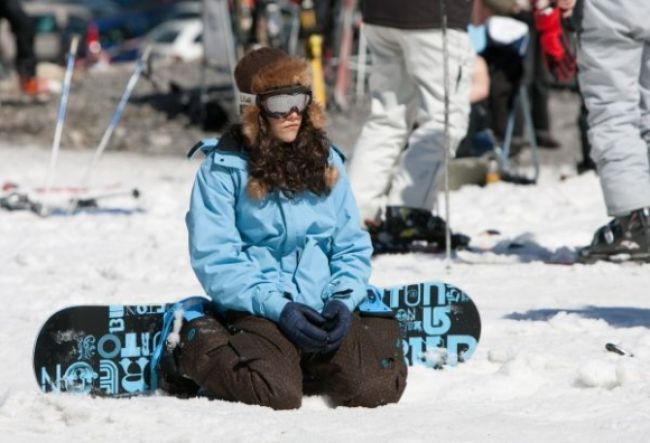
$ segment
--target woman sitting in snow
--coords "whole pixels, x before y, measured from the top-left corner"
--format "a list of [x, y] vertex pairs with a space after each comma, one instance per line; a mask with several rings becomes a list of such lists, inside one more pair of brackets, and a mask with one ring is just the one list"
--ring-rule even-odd
[[185, 311], [178, 346], [164, 359], [170, 364], [162, 364], [161, 385], [171, 391], [189, 390], [215, 398], [283, 409], [300, 408], [303, 393], [327, 395], [335, 405], [373, 407], [399, 401], [405, 387], [407, 371], [400, 344], [398, 323], [367, 284], [370, 273], [371, 244], [367, 233], [362, 228], [343, 164], [343, 155], [330, 145], [322, 128], [324, 119], [321, 108], [312, 101], [309, 65], [305, 60], [291, 57], [279, 49], [262, 48], [245, 55], [236, 67], [235, 76], [239, 90], [253, 101], [244, 108], [241, 125], [235, 125], [216, 143], [204, 142], [201, 148], [208, 154], [197, 174], [187, 219], [192, 267], [213, 303]]

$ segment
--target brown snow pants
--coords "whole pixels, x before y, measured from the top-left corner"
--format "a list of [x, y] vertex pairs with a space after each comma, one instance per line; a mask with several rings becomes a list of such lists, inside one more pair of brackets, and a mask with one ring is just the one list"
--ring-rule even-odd
[[211, 397], [226, 400], [266, 406], [276, 409], [291, 409], [300, 407], [303, 393], [327, 395], [334, 405], [371, 407], [398, 402], [406, 385], [407, 370], [400, 343], [398, 322], [392, 318], [369, 317], [354, 313], [351, 328], [339, 349], [327, 354], [303, 354], [286, 338], [272, 321], [242, 313], [228, 313], [225, 318], [228, 329], [212, 318], [196, 320], [184, 325], [181, 331], [181, 342], [177, 358], [181, 371], [198, 385]]

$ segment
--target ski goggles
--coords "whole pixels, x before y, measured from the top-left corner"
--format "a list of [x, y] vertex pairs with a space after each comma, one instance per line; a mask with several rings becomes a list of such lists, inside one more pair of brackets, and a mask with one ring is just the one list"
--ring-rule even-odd
[[266, 93], [258, 95], [256, 99], [256, 104], [262, 111], [264, 115], [273, 118], [287, 118], [291, 113], [296, 112], [301, 115], [312, 102], [312, 95], [311, 90], [301, 86], [296, 87], [282, 88]]

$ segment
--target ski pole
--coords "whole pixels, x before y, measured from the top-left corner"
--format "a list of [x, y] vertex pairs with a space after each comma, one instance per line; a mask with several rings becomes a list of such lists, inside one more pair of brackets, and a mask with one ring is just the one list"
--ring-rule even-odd
[[343, 110], [347, 110], [349, 105], [347, 95], [347, 91], [349, 76], [349, 62], [353, 41], [353, 22], [354, 16], [355, 0], [344, 0], [342, 7], [342, 30], [337, 67], [336, 79], [334, 89], [334, 95], [335, 103]]
[[[49, 167], [47, 175], [43, 198], [45, 200], [50, 189], [53, 183], [56, 166], [58, 160], [58, 156], [66, 113], [72, 76], [74, 69], [74, 63], [79, 41], [79, 37], [75, 35], [72, 39], [67, 57], [66, 68], [61, 96], [57, 116], [57, 122], [55, 130], [55, 134], [52, 147]], [[47, 205], [44, 204], [40, 215], [44, 215], [47, 211]]]
[[119, 102], [116, 108], [95, 152], [91, 162], [83, 175], [80, 187], [83, 188], [87, 186], [91, 173], [108, 144], [113, 133], [120, 121], [123, 112], [131, 94], [140, 76], [146, 65], [151, 52], [151, 48], [147, 47], [137, 62], [136, 67], [128, 82]]
[[362, 100], [364, 95], [367, 65], [367, 42], [364, 31], [364, 26], [361, 22], [359, 33], [357, 68], [356, 87], [356, 103], [359, 104]]
[[534, 172], [533, 177], [529, 180], [533, 183], [537, 183], [538, 177], [539, 179], [540, 167], [538, 148], [535, 133], [534, 125], [531, 114], [530, 106], [525, 88], [522, 85], [520, 95], [521, 104], [523, 111], [526, 129], [530, 142]]
[[443, 70], [444, 92], [444, 183], [445, 205], [445, 212], [446, 224], [445, 228], [446, 258], [446, 267], [449, 271], [451, 267], [451, 255], [450, 206], [449, 183], [450, 144], [449, 129], [449, 58], [447, 28], [447, 5], [446, 0], [440, 0], [443, 48]]
[[[205, 7], [209, 2], [204, 2], [204, 30], [208, 27], [206, 22], [216, 19], [217, 23], [217, 28], [220, 32], [220, 36], [223, 42], [230, 72], [234, 72], [237, 61], [236, 49], [235, 44], [235, 39], [233, 35], [231, 17], [229, 10], [228, 0], [220, 0], [214, 4], [213, 14], [216, 14], [216, 17], [206, 15]], [[234, 115], [239, 115], [240, 109], [240, 92], [233, 77], [231, 77], [232, 81]], [[206, 50], [205, 39], [204, 40], [204, 51]]]

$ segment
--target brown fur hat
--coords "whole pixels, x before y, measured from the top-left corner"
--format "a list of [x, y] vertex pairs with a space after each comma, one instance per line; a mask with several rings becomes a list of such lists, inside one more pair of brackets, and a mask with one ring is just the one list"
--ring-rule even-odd
[[[304, 59], [290, 56], [280, 49], [263, 47], [252, 51], [245, 55], [238, 63], [234, 71], [235, 80], [240, 92], [251, 94], [259, 94], [287, 86], [303, 86], [311, 89], [312, 82], [311, 71], [308, 61]], [[259, 121], [261, 117], [259, 108], [254, 105], [248, 105], [243, 109], [242, 116], [243, 132], [251, 146], [256, 144], [259, 132]], [[325, 122], [324, 113], [321, 107], [313, 101], [308, 108], [307, 112], [312, 123], [317, 129], [323, 128]]]

